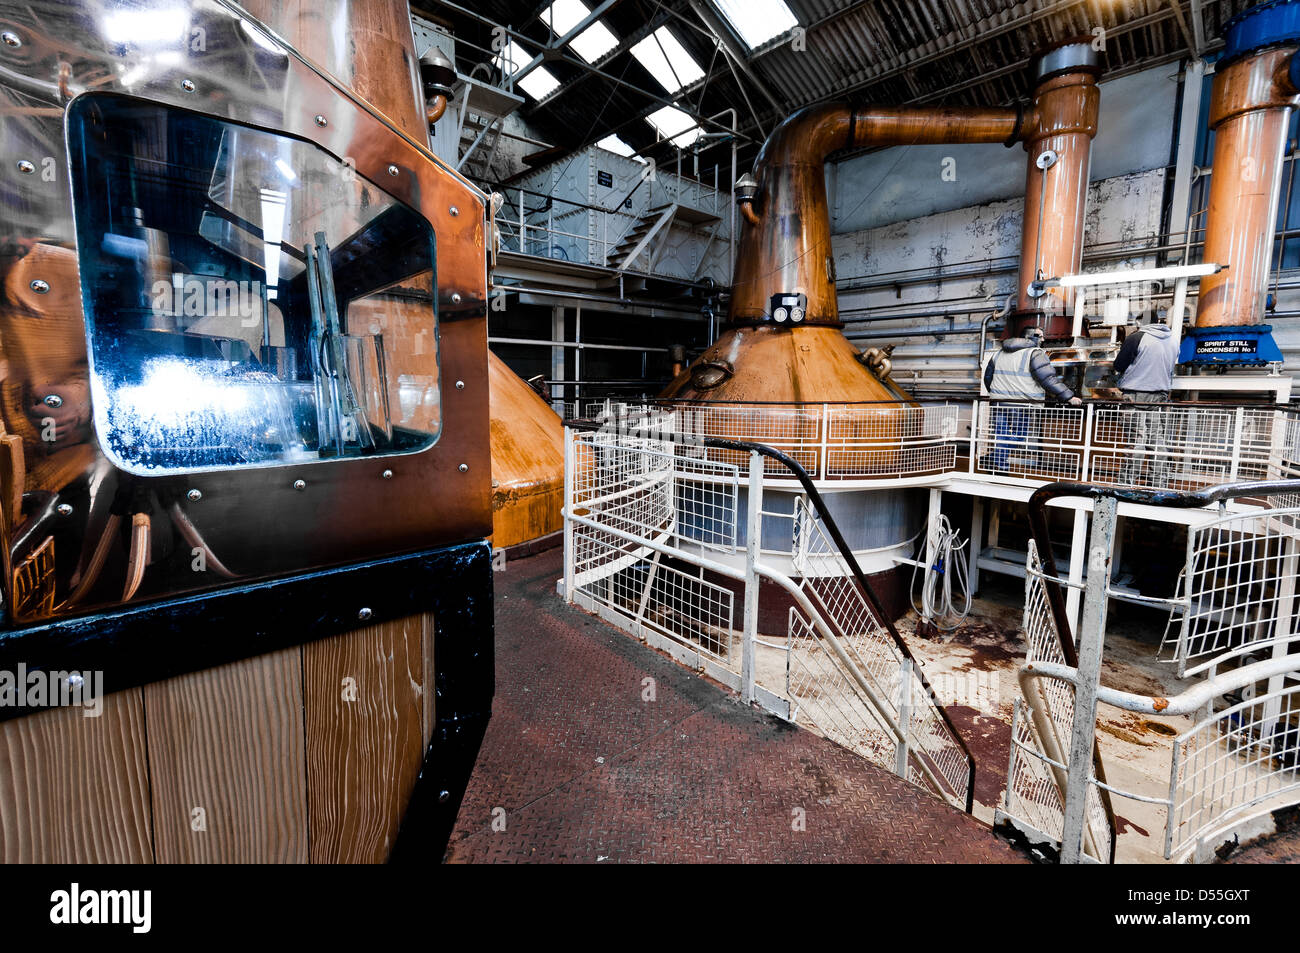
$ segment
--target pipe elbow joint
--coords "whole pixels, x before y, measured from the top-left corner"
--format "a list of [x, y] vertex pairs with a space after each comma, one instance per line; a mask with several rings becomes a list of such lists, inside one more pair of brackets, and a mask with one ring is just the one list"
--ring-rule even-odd
[[426, 120], [430, 127], [434, 126], [439, 119], [444, 115], [448, 104], [448, 99], [446, 95], [442, 93], [438, 93], [426, 104]]
[[746, 173], [735, 182], [735, 194], [737, 203], [747, 222], [756, 227], [760, 225], [760, 219], [753, 207], [758, 191], [758, 183], [751, 173]]

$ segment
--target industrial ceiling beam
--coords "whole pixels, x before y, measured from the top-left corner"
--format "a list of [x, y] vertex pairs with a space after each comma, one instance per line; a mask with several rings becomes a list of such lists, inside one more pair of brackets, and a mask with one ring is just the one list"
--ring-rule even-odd
[[608, 11], [619, 4], [622, 0], [606, 0], [592, 11], [577, 24], [562, 36], [558, 37], [546, 47], [543, 53], [536, 56], [513, 76], [513, 81], [517, 83], [539, 66], [547, 59], [546, 52], [553, 53], [561, 49], [574, 38], [594, 23]]
[[1174, 13], [1178, 26], [1190, 53], [1194, 57], [1199, 56], [1197, 44], [1190, 30], [1179, 0], [1169, 0], [1169, 4]]
[[722, 44], [723, 51], [731, 60], [780, 115], [789, 111], [787, 106], [779, 102], [763, 80], [751, 69], [745, 51], [740, 49], [740, 45], [730, 30], [712, 8], [699, 0], [689, 0], [691, 8], [705, 25], [716, 40]]

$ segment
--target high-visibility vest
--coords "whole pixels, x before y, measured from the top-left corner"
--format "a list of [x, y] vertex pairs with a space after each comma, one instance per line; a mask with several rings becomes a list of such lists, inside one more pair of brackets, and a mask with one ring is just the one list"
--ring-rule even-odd
[[1034, 354], [1040, 348], [1027, 347], [1014, 351], [999, 351], [990, 360], [994, 362], [994, 369], [988, 395], [992, 398], [1009, 399], [1028, 399], [1040, 401], [1045, 397], [1045, 391], [1035, 379], [1030, 368]]

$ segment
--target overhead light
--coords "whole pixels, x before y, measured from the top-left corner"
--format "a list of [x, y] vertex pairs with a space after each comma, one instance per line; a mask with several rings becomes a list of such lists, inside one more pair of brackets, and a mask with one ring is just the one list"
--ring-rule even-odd
[[646, 119], [663, 138], [669, 139], [679, 148], [685, 148], [701, 136], [702, 130], [686, 112], [673, 106], [665, 106], [649, 114]]
[[1214, 263], [1197, 263], [1199, 264], [1177, 266], [1088, 273], [1062, 276], [1058, 278], [1045, 279], [1040, 283], [1046, 287], [1078, 287], [1111, 284], [1120, 284], [1147, 281], [1175, 280], [1186, 277], [1200, 277], [1213, 274], [1225, 267]]
[[[596, 21], [571, 40], [568, 45], [587, 62], [593, 64], [618, 45], [617, 37], [600, 21]], [[558, 37], [567, 34], [586, 18], [592, 11], [580, 0], [556, 0], [541, 14], [541, 19]]]
[[705, 73], [667, 27], [662, 27], [632, 47], [631, 52], [641, 64], [669, 93], [673, 93], [703, 78]]
[[748, 48], [752, 50], [789, 31], [800, 24], [784, 0], [712, 0], [713, 4], [739, 35]]

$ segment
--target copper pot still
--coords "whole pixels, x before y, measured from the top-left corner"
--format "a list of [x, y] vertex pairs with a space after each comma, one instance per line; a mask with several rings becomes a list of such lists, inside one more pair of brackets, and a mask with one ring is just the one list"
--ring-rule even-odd
[[[1081, 256], [1090, 143], [1097, 127], [1097, 55], [1089, 40], [1076, 40], [1044, 52], [1037, 61], [1038, 88], [1029, 108], [900, 107], [835, 103], [808, 107], [789, 116], [768, 138], [758, 156], [753, 177], [741, 177], [735, 194], [743, 215], [726, 330], [691, 367], [679, 374], [662, 394], [666, 398], [688, 401], [809, 403], [888, 402], [889, 406], [862, 408], [863, 426], [884, 437], [902, 425], [898, 403], [911, 400], [869, 356], [866, 361], [843, 335], [837, 302], [825, 170], [827, 156], [845, 149], [920, 144], [1023, 143], [1029, 154], [1027, 186], [1034, 196], [1027, 209], [1022, 258], [1034, 272], [1076, 270]], [[1038, 156], [1049, 148], [1059, 157], [1047, 175], [1035, 165]], [[1034, 324], [1045, 302], [1023, 302], [1022, 308]]]

